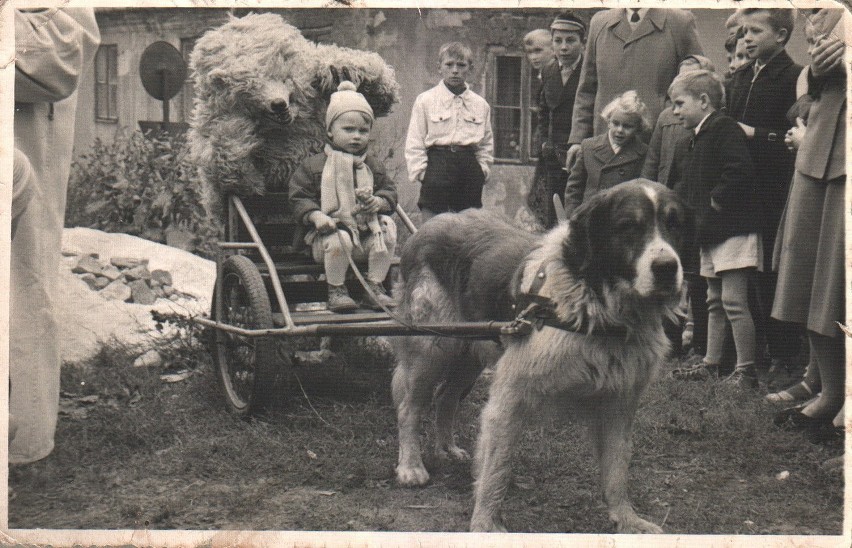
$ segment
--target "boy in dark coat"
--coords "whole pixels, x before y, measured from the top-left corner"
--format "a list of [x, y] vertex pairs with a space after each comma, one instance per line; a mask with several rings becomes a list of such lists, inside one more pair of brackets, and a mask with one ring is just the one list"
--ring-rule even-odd
[[746, 134], [748, 147], [755, 169], [757, 191], [763, 207], [763, 223], [760, 229], [764, 244], [766, 271], [757, 274], [758, 308], [755, 319], [759, 340], [767, 345], [774, 369], [788, 369], [789, 359], [799, 353], [799, 329], [792, 325], [769, 318], [777, 282], [777, 275], [770, 267], [776, 234], [793, 175], [794, 156], [785, 146], [784, 137], [789, 125], [786, 115], [797, 99], [796, 83], [802, 68], [793, 61], [784, 49], [794, 28], [794, 12], [790, 9], [743, 9], [739, 17], [746, 51], [749, 61], [733, 72], [728, 88], [727, 114], [738, 121]]
[[[696, 221], [696, 240], [699, 250], [700, 274], [707, 280], [708, 326], [707, 352], [703, 362], [696, 367], [675, 371], [676, 378], [698, 378], [720, 373], [725, 335], [725, 317], [731, 322], [737, 356], [736, 368], [729, 379], [740, 386], [757, 387], [757, 378], [755, 368], [755, 331], [748, 300], [748, 280], [754, 269], [762, 267], [763, 254], [759, 232], [760, 220], [757, 198], [754, 186], [754, 172], [743, 131], [734, 120], [718, 112], [722, 105], [724, 87], [719, 77], [710, 71], [700, 70], [684, 73], [676, 78], [669, 89], [674, 114], [680, 118], [685, 128], [693, 130], [693, 138], [683, 141], [678, 153], [684, 154], [683, 161], [675, 162], [672, 174], [675, 189], [694, 210]], [[686, 269], [695, 267], [695, 257], [687, 257]]]
[[580, 19], [568, 11], [556, 17], [550, 27], [552, 48], [556, 56], [541, 68], [542, 87], [539, 97], [539, 120], [538, 125], [539, 139], [542, 144], [540, 161], [543, 173], [534, 180], [528, 199], [528, 206], [545, 229], [551, 228], [557, 223], [552, 198], [554, 194], [563, 196], [568, 175], [564, 168], [571, 126], [573, 108], [581, 70], [582, 53], [586, 37], [586, 24]]

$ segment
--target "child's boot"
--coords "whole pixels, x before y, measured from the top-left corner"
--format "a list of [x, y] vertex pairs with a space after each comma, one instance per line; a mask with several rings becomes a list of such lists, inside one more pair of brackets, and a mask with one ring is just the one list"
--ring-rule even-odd
[[390, 296], [388, 296], [382, 284], [367, 280], [367, 286], [375, 296], [375, 300], [366, 290], [363, 296], [362, 305], [373, 310], [381, 310], [394, 307], [396, 303]]
[[741, 366], [738, 365], [732, 374], [725, 379], [725, 383], [733, 384], [741, 388], [757, 389], [759, 385], [757, 373], [754, 364], [746, 364]]
[[328, 308], [333, 312], [339, 313], [355, 311], [358, 307], [354, 300], [349, 295], [345, 285], [336, 286], [329, 284], [328, 287]]

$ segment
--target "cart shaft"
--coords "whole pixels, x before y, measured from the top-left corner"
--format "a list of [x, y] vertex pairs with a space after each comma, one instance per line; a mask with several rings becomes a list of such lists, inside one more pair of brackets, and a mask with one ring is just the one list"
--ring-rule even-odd
[[360, 323], [316, 324], [268, 329], [246, 329], [203, 318], [193, 318], [194, 322], [204, 326], [246, 337], [283, 336], [439, 336], [472, 339], [493, 339], [505, 334], [511, 334], [511, 322], [466, 322], [451, 324], [430, 324], [406, 325], [392, 321], [364, 322]]

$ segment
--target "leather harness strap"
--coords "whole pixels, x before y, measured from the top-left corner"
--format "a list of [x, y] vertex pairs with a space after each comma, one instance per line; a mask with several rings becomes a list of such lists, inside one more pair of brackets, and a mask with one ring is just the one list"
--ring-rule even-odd
[[554, 304], [552, 300], [539, 294], [546, 281], [547, 276], [546, 269], [548, 262], [544, 262], [536, 272], [528, 290], [517, 295], [513, 308], [518, 314], [504, 334], [519, 335], [526, 335], [532, 332], [533, 328], [540, 331], [545, 325], [566, 331], [584, 334], [607, 335], [622, 335], [626, 333], [626, 329], [622, 327], [599, 328], [595, 327], [590, 332], [585, 324], [577, 325], [562, 321], [556, 313]]

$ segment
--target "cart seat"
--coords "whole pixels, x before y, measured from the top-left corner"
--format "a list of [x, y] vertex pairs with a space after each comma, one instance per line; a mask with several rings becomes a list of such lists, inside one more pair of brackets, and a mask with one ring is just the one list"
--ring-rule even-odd
[[[266, 251], [275, 271], [290, 313], [302, 318], [304, 322], [326, 322], [330, 313], [326, 311], [301, 312], [298, 307], [305, 303], [328, 302], [327, 285], [324, 280], [316, 279], [324, 272], [323, 265], [313, 261], [303, 240], [307, 227], [295, 222], [290, 211], [287, 193], [268, 193], [262, 196], [243, 197], [236, 201], [229, 200], [227, 239], [223, 246], [236, 250], [254, 263], [267, 288], [268, 295], [274, 295], [273, 276], [260, 251]], [[363, 288], [350, 269], [346, 283], [349, 292], [356, 301], [363, 295]], [[274, 322], [283, 325], [283, 317], [277, 299], [271, 298], [271, 304]], [[376, 319], [371, 311], [363, 310], [364, 322], [387, 318], [385, 314]], [[367, 265], [365, 261], [355, 263], [362, 274], [366, 273]], [[355, 321], [352, 314], [347, 314], [341, 321]], [[399, 257], [392, 259], [392, 268], [399, 264]], [[239, 207], [244, 208], [244, 218], [239, 211]], [[246, 216], [251, 227], [242, 221]], [[255, 244], [255, 237], [259, 242], [259, 246]], [[385, 287], [390, 288], [389, 281]]]

